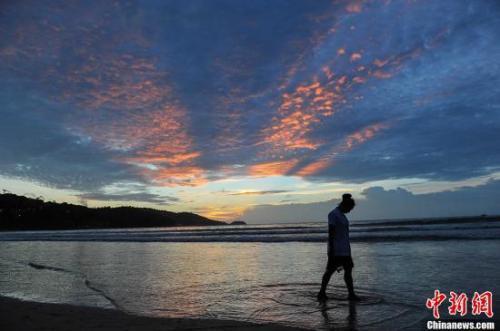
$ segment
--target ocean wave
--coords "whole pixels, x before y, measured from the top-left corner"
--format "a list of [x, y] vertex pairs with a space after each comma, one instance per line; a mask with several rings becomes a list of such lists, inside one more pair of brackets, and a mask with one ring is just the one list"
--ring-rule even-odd
[[[32, 231], [0, 232], [0, 241], [65, 241], [118, 242], [323, 242], [327, 240], [327, 227], [325, 223], [305, 223], [290, 225], [236, 226], [226, 227], [222, 226], [212, 227], [171, 228], [80, 230], [48, 231]], [[387, 241], [429, 240], [449, 240], [456, 239], [465, 240], [488, 239], [500, 239], [500, 219], [476, 220], [475, 222], [459, 220], [449, 220], [445, 223], [441, 220], [425, 220], [415, 224], [415, 220], [405, 221], [394, 221], [389, 224], [383, 221], [358, 223], [353, 222], [350, 230], [352, 242]]]
[[[144, 236], [140, 237], [134, 236], [113, 236], [105, 237], [83, 236], [40, 236], [18, 237], [2, 237], [1, 241], [62, 241], [101, 242], [200, 242], [296, 242], [326, 242], [328, 236], [324, 235], [297, 235], [293, 236], [289, 235], [255, 236], [227, 236], [214, 237], [194, 236], [173, 237], [157, 236]], [[499, 232], [486, 234], [482, 233], [461, 235], [457, 234], [407, 234], [358, 236], [354, 235], [351, 236], [351, 242], [372, 242], [401, 241], [458, 240], [500, 240]]]

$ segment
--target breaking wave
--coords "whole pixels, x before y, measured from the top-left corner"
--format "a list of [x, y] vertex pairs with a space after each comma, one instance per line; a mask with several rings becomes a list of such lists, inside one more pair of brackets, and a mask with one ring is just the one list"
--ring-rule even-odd
[[[327, 238], [327, 228], [325, 223], [304, 223], [300, 224], [219, 226], [207, 227], [150, 228], [48, 231], [21, 231], [0, 233], [0, 241], [84, 241], [107, 242], [324, 242]], [[379, 221], [351, 222], [351, 241], [356, 242], [391, 241], [415, 241], [438, 240], [475, 240], [496, 239], [500, 238], [500, 218], [470, 219], [446, 219]]]

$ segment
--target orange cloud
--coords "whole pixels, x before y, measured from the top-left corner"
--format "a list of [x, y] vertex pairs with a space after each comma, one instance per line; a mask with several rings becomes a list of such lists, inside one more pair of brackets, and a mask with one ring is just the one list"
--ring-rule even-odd
[[392, 74], [379, 70], [377, 70], [372, 73], [372, 75], [375, 77], [381, 79], [387, 79], [392, 77]]
[[333, 78], [334, 74], [332, 70], [327, 66], [323, 66], [322, 69], [322, 71], [325, 75], [328, 80], [331, 80]]
[[289, 152], [295, 150], [315, 150], [321, 142], [312, 140], [309, 135], [312, 130], [314, 125], [320, 122], [322, 117], [326, 117], [331, 116], [334, 112], [334, 104], [344, 98], [341, 95], [326, 87], [316, 80], [309, 84], [300, 85], [291, 93], [284, 93], [282, 96], [282, 101], [278, 109], [278, 114], [272, 119], [271, 124], [262, 131], [263, 139], [262, 144], [268, 144], [270, 153], [283, 156]]
[[[129, 163], [141, 164], [160, 165], [164, 164], [169, 165], [178, 165], [182, 163], [196, 159], [200, 156], [199, 152], [178, 153], [170, 156], [160, 156], [164, 153], [160, 150], [157, 149], [162, 147], [158, 146], [151, 151], [147, 151], [141, 154], [143, 155], [141, 156], [134, 157], [123, 159]], [[157, 152], [153, 152], [156, 148]]]
[[184, 110], [179, 106], [165, 107], [164, 109], [146, 114], [134, 122], [127, 122], [124, 127], [111, 130], [111, 134], [133, 140], [137, 145], [134, 151], [135, 156], [122, 160], [125, 162], [138, 165], [145, 164], [154, 165], [159, 170], [144, 172], [154, 183], [169, 185], [197, 185], [205, 183], [203, 176], [203, 170], [195, 164], [201, 153], [192, 149], [192, 138], [188, 135], [184, 124], [186, 120]]
[[[153, 62], [127, 54], [122, 54], [117, 56], [103, 54], [98, 61], [92, 56], [67, 78], [75, 86], [85, 84], [86, 88], [73, 91], [70, 87], [61, 98], [78, 103], [80, 109], [92, 112], [92, 116], [84, 123], [77, 123], [79, 130], [107, 148], [117, 150], [126, 150], [130, 157], [123, 158], [118, 161], [138, 166], [138, 172], [153, 183], [160, 185], [199, 185], [204, 183], [203, 170], [196, 165], [200, 152], [193, 150], [193, 142], [187, 131], [186, 125], [189, 121], [186, 110], [177, 100], [164, 72], [159, 72]], [[156, 169], [144, 169], [145, 165]], [[106, 121], [102, 121], [101, 117], [106, 117]]]
[[202, 168], [195, 166], [178, 166], [176, 167], [168, 167], [157, 170], [153, 170], [145, 169], [142, 172], [143, 175], [151, 180], [153, 184], [161, 186], [199, 186], [207, 183], [208, 182], [205, 177], [205, 172]]
[[380, 68], [381, 67], [385, 66], [389, 61], [388, 59], [384, 60], [375, 59], [373, 62], [374, 65]]
[[365, 77], [357, 76], [352, 79], [353, 81], [354, 82], [360, 84], [362, 84], [366, 82], [368, 80]]
[[362, 7], [361, 2], [357, 1], [356, 1], [349, 3], [346, 7], [346, 11], [350, 13], [359, 13], [362, 11]]
[[343, 144], [338, 148], [342, 151], [348, 151], [352, 149], [356, 146], [366, 142], [374, 137], [380, 130], [388, 128], [388, 125], [385, 123], [377, 123], [372, 125], [371, 125], [362, 129], [351, 134], [346, 137]]
[[340, 85], [344, 85], [347, 81], [348, 77], [347, 79], [347, 75], [346, 77], [345, 75], [341, 77], [337, 80], [337, 84]]
[[257, 164], [250, 166], [248, 171], [250, 175], [255, 176], [266, 176], [285, 175], [298, 163], [298, 159], [293, 159], [289, 160], [272, 162], [266, 162]]
[[350, 61], [353, 62], [360, 60], [362, 57], [363, 56], [359, 53], [352, 53], [350, 57]]
[[[295, 87], [295, 89], [282, 94], [282, 99], [275, 116], [271, 119], [270, 124], [261, 131], [262, 137], [260, 145], [267, 145], [267, 149], [259, 156], [269, 156], [283, 158], [295, 157], [300, 154], [304, 155], [309, 151], [317, 149], [323, 142], [313, 138], [311, 134], [317, 125], [326, 117], [332, 116], [339, 107], [347, 102], [345, 92], [357, 84], [365, 84], [371, 76], [381, 79], [391, 78], [393, 74], [386, 71], [377, 70], [373, 71], [373, 66], [383, 66], [387, 63], [392, 63], [395, 59], [388, 60], [375, 60], [373, 65], [368, 64], [359, 65], [353, 68], [357, 75], [345, 74], [341, 76], [334, 76], [331, 63], [327, 63], [321, 67], [320, 75], [314, 75], [311, 80]], [[313, 172], [323, 166], [326, 162], [321, 162], [302, 170], [302, 174]], [[362, 52], [355, 52], [349, 55], [350, 62], [356, 62], [362, 59]], [[344, 48], [338, 48], [337, 55], [347, 54]], [[352, 8], [354, 10], [360, 9], [360, 3], [355, 2]], [[358, 100], [362, 97], [356, 96], [352, 100]]]
[[[62, 26], [51, 21], [51, 16], [58, 17], [60, 9], [50, 6], [45, 9], [50, 12], [57, 11], [58, 15], [45, 15], [43, 20], [21, 19], [17, 22], [10, 45], [0, 50], [0, 60], [7, 62], [13, 67], [24, 67], [15, 65], [20, 61], [39, 63], [40, 59], [58, 59], [68, 46], [78, 59], [69, 64], [43, 60], [43, 66], [22, 74], [48, 88], [45, 92], [51, 97], [71, 106], [74, 110], [60, 120], [75, 133], [90, 137], [93, 141], [106, 149], [124, 151], [129, 156], [115, 160], [137, 166], [137, 172], [152, 182], [169, 185], [191, 185], [203, 183], [204, 171], [197, 165], [201, 153], [194, 148], [193, 138], [188, 132], [189, 118], [188, 113], [176, 96], [168, 74], [157, 66], [154, 58], [139, 54], [152, 54], [145, 51], [152, 45], [147, 37], [132, 27], [123, 26], [120, 34], [111, 35], [102, 32], [110, 30], [109, 21], [97, 13], [94, 8], [79, 8], [79, 20], [70, 26]], [[103, 3], [101, 8], [120, 12], [127, 9], [118, 3], [112, 4]], [[125, 43], [136, 53], [129, 53], [119, 46]]]
[[349, 135], [339, 144], [333, 147], [328, 153], [324, 155], [316, 161], [310, 163], [296, 171], [294, 174], [301, 177], [307, 177], [316, 174], [325, 169], [333, 164], [336, 155], [350, 151], [355, 147], [366, 142], [374, 137], [380, 131], [389, 127], [386, 123], [376, 123], [353, 133]]
[[331, 165], [332, 161], [334, 160], [325, 159], [321, 159], [319, 160], [311, 163], [305, 166], [299, 170], [295, 173], [298, 176], [302, 177], [306, 177], [315, 174]]

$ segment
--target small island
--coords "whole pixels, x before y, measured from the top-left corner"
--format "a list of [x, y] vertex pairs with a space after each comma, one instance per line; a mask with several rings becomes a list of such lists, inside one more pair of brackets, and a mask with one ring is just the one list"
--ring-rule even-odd
[[231, 225], [247, 225], [247, 223], [241, 220], [238, 220], [234, 221], [228, 224]]
[[148, 208], [124, 207], [115, 207], [91, 208], [84, 206], [65, 203], [47, 202], [40, 199], [35, 199], [8, 193], [0, 195], [0, 231], [9, 230], [57, 230], [103, 228], [127, 228], [150, 227], [196, 226], [227, 225], [227, 223], [213, 220], [190, 212], [173, 212]]

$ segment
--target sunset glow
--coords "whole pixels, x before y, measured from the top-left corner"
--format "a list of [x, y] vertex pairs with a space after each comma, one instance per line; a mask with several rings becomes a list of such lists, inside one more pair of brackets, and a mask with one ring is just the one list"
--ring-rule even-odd
[[0, 38], [1, 113], [0, 134], [0, 187], [26, 195], [35, 191], [49, 199], [99, 206], [136, 205], [179, 211], [191, 211], [222, 220], [245, 218], [246, 211], [259, 205], [279, 205], [330, 200], [345, 188], [362, 198], [361, 191], [377, 184], [387, 189], [402, 187], [411, 191], [416, 181], [443, 191], [454, 189], [456, 184], [480, 178], [496, 180], [500, 165], [498, 148], [500, 109], [500, 44], [498, 40], [500, 6], [496, 1], [360, 1], [260, 2], [231, 1], [216, 4], [209, 1], [95, 2], [70, 2], [59, 5], [42, 1], [5, 2], [1, 5]]

